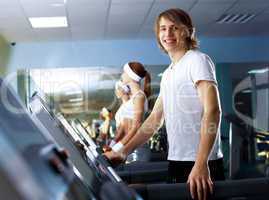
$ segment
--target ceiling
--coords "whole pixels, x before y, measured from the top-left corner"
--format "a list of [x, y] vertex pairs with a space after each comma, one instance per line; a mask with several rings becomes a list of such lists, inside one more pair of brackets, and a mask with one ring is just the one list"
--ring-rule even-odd
[[[10, 42], [40, 41], [83, 40], [110, 39], [125, 39], [148, 38], [154, 37], [153, 26], [155, 17], [162, 11], [169, 8], [176, 7], [182, 8], [190, 13], [196, 26], [197, 33], [201, 36], [218, 37], [259, 36], [269, 36], [269, 30], [268, 26], [269, 16], [269, 0], [0, 0], [0, 33]], [[49, 17], [52, 16], [67, 16], [69, 26], [65, 28], [39, 29], [33, 29], [28, 21], [28, 17]], [[216, 23], [217, 19], [224, 14], [238, 14], [243, 14], [247, 13], [256, 15], [250, 22], [243, 24], [220, 24]]]

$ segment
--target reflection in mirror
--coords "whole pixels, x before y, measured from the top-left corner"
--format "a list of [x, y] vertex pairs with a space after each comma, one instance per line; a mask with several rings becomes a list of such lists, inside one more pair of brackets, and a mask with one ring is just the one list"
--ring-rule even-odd
[[[30, 96], [36, 91], [41, 91], [45, 94], [44, 96], [50, 108], [56, 112], [61, 112], [67, 119], [80, 119], [83, 123], [88, 124], [94, 122], [98, 123], [99, 119], [99, 114], [102, 108], [105, 107], [110, 109], [114, 114], [120, 103], [114, 93], [114, 86], [116, 81], [119, 80], [122, 70], [122, 66], [117, 67], [96, 67], [74, 68], [63, 68], [41, 69], [33, 69], [29, 70], [30, 82], [29, 90]], [[166, 67], [162, 65], [148, 65], [150, 66], [145, 66], [151, 75], [152, 81], [152, 94], [149, 99], [152, 105], [159, 93], [159, 84], [161, 79], [162, 73]]]

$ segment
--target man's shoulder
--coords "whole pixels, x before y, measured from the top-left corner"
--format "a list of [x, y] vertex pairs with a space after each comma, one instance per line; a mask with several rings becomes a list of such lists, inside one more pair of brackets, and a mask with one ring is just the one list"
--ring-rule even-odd
[[167, 74], [170, 68], [170, 64], [161, 74], [162, 79], [166, 73]]
[[199, 50], [190, 50], [189, 54], [188, 55], [188, 60], [187, 58], [188, 62], [189, 62], [197, 64], [198, 63], [204, 63], [210, 61], [208, 62], [212, 62], [211, 58], [206, 54], [202, 52]]
[[198, 59], [205, 59], [203, 58], [208, 57], [208, 55], [204, 53], [197, 49], [193, 50], [189, 50], [188, 55], [187, 55], [189, 59], [197, 58]]

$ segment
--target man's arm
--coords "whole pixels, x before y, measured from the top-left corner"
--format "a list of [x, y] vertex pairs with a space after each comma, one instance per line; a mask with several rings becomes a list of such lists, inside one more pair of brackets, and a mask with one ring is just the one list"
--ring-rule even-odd
[[207, 81], [200, 81], [196, 84], [199, 97], [201, 102], [203, 106], [203, 114], [201, 124], [200, 136], [200, 140], [196, 159], [195, 164], [190, 174], [188, 180], [189, 185], [190, 183], [190, 187], [191, 193], [193, 198], [198, 196], [198, 200], [206, 199], [207, 191], [208, 187], [212, 193], [213, 188], [208, 166], [208, 159], [215, 141], [216, 136], [219, 125], [221, 113], [221, 110], [217, 86], [213, 82]]
[[216, 85], [212, 82], [206, 81], [202, 81], [197, 87], [200, 99], [201, 99], [203, 106], [203, 115], [201, 125], [200, 136], [200, 140], [196, 161], [197, 164], [202, 164], [207, 163], [209, 155], [211, 151], [214, 144], [218, 128], [219, 128], [220, 119], [221, 115], [221, 108], [219, 98], [218, 90]]
[[127, 143], [124, 148], [122, 152], [123, 154], [127, 155], [134, 151], [136, 148], [143, 144], [147, 142], [150, 137], [157, 131], [160, 126], [161, 122], [162, 124], [163, 110], [163, 106], [161, 97], [159, 96], [156, 101], [152, 111], [150, 115], [149, 116], [138, 130], [132, 140]]
[[142, 125], [137, 131], [135, 135], [123, 148], [120, 152], [116, 152], [112, 151], [105, 153], [105, 156], [113, 162], [116, 163], [120, 163], [124, 161], [125, 158], [126, 160], [127, 155], [134, 151], [135, 149], [146, 142], [158, 129], [159, 128], [162, 121], [163, 111], [163, 107], [161, 97], [159, 96], [155, 103], [154, 107], [150, 115], [149, 116]]

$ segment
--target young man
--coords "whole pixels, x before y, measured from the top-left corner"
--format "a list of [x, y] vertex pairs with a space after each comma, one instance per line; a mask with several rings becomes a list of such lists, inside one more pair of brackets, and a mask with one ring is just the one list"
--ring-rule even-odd
[[197, 48], [197, 39], [195, 38], [194, 29], [191, 18], [187, 13], [180, 9], [170, 9], [160, 14], [157, 19], [155, 25], [155, 30], [159, 46], [170, 57], [171, 61], [170, 65], [163, 74], [160, 87], [160, 94], [156, 101], [152, 112], [142, 125], [133, 139], [125, 145], [121, 153], [111, 152], [105, 155], [115, 162], [119, 161], [123, 159], [138, 146], [146, 142], [159, 127], [162, 117], [164, 117], [166, 125], [169, 147], [168, 157], [169, 165], [169, 176], [170, 182], [188, 182], [192, 198], [203, 200], [207, 199], [208, 191], [213, 192], [213, 186], [212, 180], [220, 180], [224, 179], [224, 175], [222, 161], [223, 156], [220, 147], [220, 137], [219, 128], [221, 112], [214, 65], [209, 56], [200, 52]]

